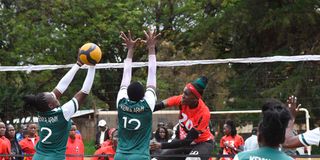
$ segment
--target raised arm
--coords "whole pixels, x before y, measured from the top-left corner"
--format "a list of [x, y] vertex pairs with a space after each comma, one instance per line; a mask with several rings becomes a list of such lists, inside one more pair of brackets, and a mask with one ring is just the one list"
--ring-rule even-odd
[[148, 67], [147, 87], [148, 88], [153, 88], [155, 91], [156, 87], [156, 56], [155, 49], [157, 41], [157, 37], [161, 36], [160, 35], [160, 33], [157, 33], [155, 29], [153, 32], [150, 28], [147, 33], [145, 30], [144, 32], [146, 39], [146, 40], [141, 41], [145, 43], [146, 43], [148, 51], [149, 58]]
[[89, 93], [92, 87], [95, 75], [95, 66], [89, 66], [85, 80], [82, 87], [80, 91], [75, 94], [74, 98], [76, 98], [80, 107], [81, 103], [82, 104]]
[[73, 79], [75, 75], [79, 69], [83, 64], [78, 60], [76, 64], [73, 65], [73, 66], [65, 75], [59, 82], [52, 92], [56, 97], [57, 99], [61, 99], [60, 98], [65, 91], [68, 87]]
[[128, 32], [128, 36], [123, 32], [120, 33], [120, 37], [122, 38], [124, 42], [123, 45], [127, 47], [128, 50], [126, 59], [124, 61], [124, 67], [122, 81], [120, 87], [120, 88], [124, 87], [128, 87], [130, 83], [132, 74], [132, 69], [131, 65], [132, 63], [132, 59], [134, 51], [136, 44], [140, 39], [132, 40], [131, 32], [129, 30]]
[[300, 141], [298, 135], [293, 135], [293, 129], [295, 121], [296, 115], [301, 104], [297, 105], [297, 97], [296, 97], [292, 95], [292, 96], [289, 97], [287, 101], [287, 106], [291, 114], [291, 118], [292, 117], [288, 124], [286, 131], [285, 137], [285, 141], [282, 145], [283, 147], [288, 148], [292, 148], [304, 146]]

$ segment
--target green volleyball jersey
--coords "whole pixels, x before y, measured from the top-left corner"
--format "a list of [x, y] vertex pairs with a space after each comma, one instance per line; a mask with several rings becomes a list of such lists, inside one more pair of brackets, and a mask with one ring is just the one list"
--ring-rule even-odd
[[275, 149], [268, 147], [263, 147], [261, 148], [256, 150], [250, 151], [241, 152], [239, 153], [235, 156], [234, 160], [292, 160], [294, 159], [284, 153], [276, 149]]
[[126, 88], [123, 88], [119, 91], [117, 100], [118, 120], [119, 139], [118, 140], [117, 153], [127, 154], [128, 156], [137, 154], [150, 157], [149, 145], [152, 132], [152, 114], [156, 100], [156, 96], [154, 91], [152, 88], [148, 88], [146, 92], [143, 100], [137, 102], [131, 101], [127, 98]]
[[77, 111], [78, 105], [78, 101], [74, 98], [62, 106], [46, 112], [39, 112], [38, 116], [39, 126], [39, 135], [40, 139], [36, 146], [36, 154], [42, 155], [59, 159], [61, 160], [65, 158], [66, 145], [69, 135], [69, 131], [71, 127], [71, 123], [70, 119], [73, 114]]

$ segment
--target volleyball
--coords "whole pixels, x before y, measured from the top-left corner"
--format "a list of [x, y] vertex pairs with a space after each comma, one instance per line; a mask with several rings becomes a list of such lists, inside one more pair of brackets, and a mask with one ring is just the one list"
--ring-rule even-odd
[[84, 64], [90, 65], [94, 65], [100, 62], [102, 55], [101, 49], [96, 44], [92, 43], [86, 43], [80, 48], [79, 55], [79, 60]]

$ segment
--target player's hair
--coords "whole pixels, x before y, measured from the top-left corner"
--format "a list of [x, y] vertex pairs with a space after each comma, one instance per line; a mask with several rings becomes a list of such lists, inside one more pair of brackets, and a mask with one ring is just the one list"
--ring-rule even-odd
[[24, 103], [25, 108], [32, 107], [36, 109], [37, 111], [41, 112], [45, 112], [50, 110], [50, 106], [49, 108], [48, 103], [45, 97], [45, 95], [42, 91], [42, 93], [38, 93], [37, 95], [32, 95], [34, 94], [24, 96], [22, 99], [24, 100], [25, 104]]
[[275, 147], [279, 146], [279, 144], [283, 143], [285, 140], [285, 134], [288, 123], [291, 118], [290, 112], [289, 111], [284, 105], [284, 104], [277, 100], [273, 99], [272, 100], [268, 100], [262, 107], [262, 112], [263, 118], [259, 125], [259, 138], [263, 138], [263, 142], [264, 142], [266, 146]]
[[236, 126], [234, 122], [235, 121], [228, 119], [230, 120], [228, 120], [224, 123], [227, 124], [230, 128], [231, 129], [230, 133], [233, 138], [237, 133]]
[[136, 102], [141, 100], [143, 99], [145, 90], [143, 86], [140, 82], [133, 82], [128, 86], [127, 90], [128, 96], [131, 101], [136, 101]]

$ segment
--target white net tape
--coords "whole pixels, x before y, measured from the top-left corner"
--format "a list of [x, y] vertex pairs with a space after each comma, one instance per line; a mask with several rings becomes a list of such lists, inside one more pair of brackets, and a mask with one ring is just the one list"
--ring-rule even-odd
[[[192, 60], [170, 61], [158, 61], [156, 66], [163, 67], [186, 66], [189, 66], [203, 64], [215, 64], [238, 63], [257, 63], [280, 62], [287, 62], [310, 61], [320, 61], [320, 55], [301, 55], [297, 56], [280, 56], [264, 57], [260, 57], [238, 58], [219, 59], [205, 60]], [[33, 71], [48, 70], [52, 70], [64, 68], [71, 68], [73, 64], [68, 64], [66, 65], [39, 65], [17, 66], [0, 66], [0, 71], [29, 71], [27, 72]], [[96, 68], [98, 69], [113, 68], [123, 68], [123, 63], [99, 63], [101, 64], [97, 64]], [[148, 63], [146, 62], [135, 62], [131, 65], [136, 68], [139, 67], [144, 67], [148, 65]]]

